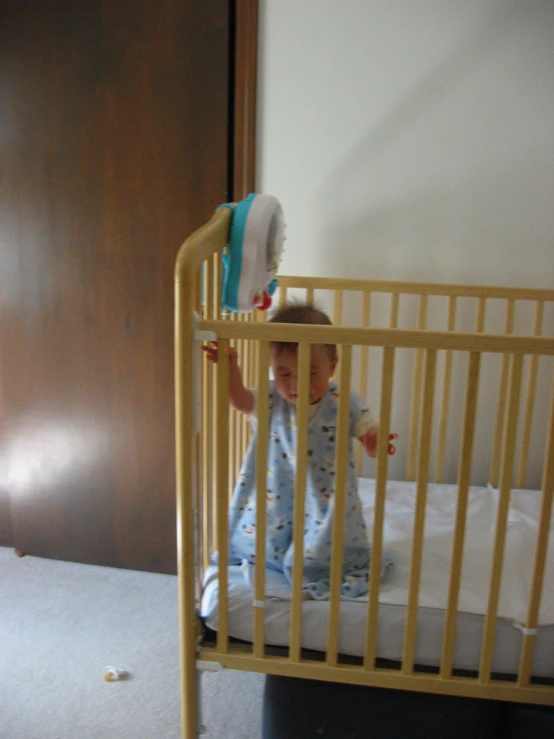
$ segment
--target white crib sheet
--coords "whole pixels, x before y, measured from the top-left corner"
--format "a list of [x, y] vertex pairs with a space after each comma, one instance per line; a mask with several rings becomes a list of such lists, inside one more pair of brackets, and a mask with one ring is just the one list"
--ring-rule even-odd
[[[493, 671], [516, 674], [519, 662], [522, 634], [517, 625], [525, 622], [541, 498], [540, 491], [515, 490], [511, 493]], [[454, 665], [461, 669], [478, 669], [484, 615], [486, 611], [498, 500], [498, 492], [490, 488], [470, 488]], [[427, 496], [425, 539], [420, 586], [416, 662], [422, 665], [439, 666], [457, 499], [457, 486], [429, 484]], [[383, 546], [395, 556], [396, 565], [392, 580], [381, 587], [377, 655], [383, 659], [400, 660], [409, 581], [416, 487], [414, 483], [388, 482]], [[541, 604], [533, 675], [554, 678], [554, 538], [551, 534]], [[229, 572], [229, 629], [231, 636], [247, 641], [252, 639], [252, 590], [241, 567], [230, 567]], [[266, 589], [266, 644], [286, 646], [289, 640], [290, 590], [284, 581], [270, 577]], [[363, 656], [367, 602], [367, 598], [341, 602], [340, 653]], [[328, 602], [305, 601], [303, 605], [303, 647], [325, 651], [327, 628]], [[201, 612], [209, 627], [217, 630], [218, 570], [212, 566], [206, 573]], [[371, 533], [373, 520], [375, 482], [361, 479], [360, 491], [366, 521]]]

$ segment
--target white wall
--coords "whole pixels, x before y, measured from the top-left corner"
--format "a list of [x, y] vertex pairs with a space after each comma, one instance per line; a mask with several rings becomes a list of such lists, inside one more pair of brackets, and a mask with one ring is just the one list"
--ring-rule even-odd
[[[261, 0], [257, 190], [276, 194], [283, 202], [288, 228], [287, 249], [281, 271], [288, 274], [396, 279], [546, 287], [554, 286], [554, 2], [547, 0]], [[543, 379], [540, 391], [547, 392], [550, 381]]]

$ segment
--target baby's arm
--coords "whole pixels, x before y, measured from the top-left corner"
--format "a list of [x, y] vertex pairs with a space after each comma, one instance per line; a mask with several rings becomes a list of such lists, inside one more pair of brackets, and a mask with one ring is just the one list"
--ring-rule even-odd
[[[238, 355], [236, 350], [232, 348], [228, 348], [225, 353], [229, 358], [229, 400], [231, 407], [240, 412], [250, 416], [254, 409], [254, 398], [253, 393], [244, 386], [242, 379], [241, 371], [238, 362]], [[218, 360], [218, 346], [216, 342], [213, 342], [202, 348], [207, 354], [208, 360], [216, 363]]]
[[[359, 439], [368, 455], [373, 458], [376, 458], [377, 454], [377, 447], [379, 431], [378, 427], [368, 431], [363, 435]], [[398, 438], [397, 433], [391, 433], [389, 436], [388, 455], [394, 455], [396, 451], [396, 447], [391, 442]]]
[[[354, 434], [359, 440], [368, 456], [375, 458], [377, 455], [377, 446], [379, 435], [379, 426], [369, 410], [363, 409], [354, 428]], [[396, 448], [391, 442], [398, 438], [398, 434], [392, 433], [389, 436], [388, 454], [392, 455], [396, 453]]]

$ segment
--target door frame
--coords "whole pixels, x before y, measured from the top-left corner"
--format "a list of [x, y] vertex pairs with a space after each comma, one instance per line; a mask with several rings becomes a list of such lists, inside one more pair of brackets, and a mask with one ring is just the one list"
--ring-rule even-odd
[[230, 124], [231, 137], [230, 148], [232, 153], [231, 160], [230, 197], [235, 201], [242, 199], [255, 190], [257, 101], [258, 38], [259, 18], [259, 0], [235, 0], [233, 6], [234, 47], [231, 51], [232, 58], [233, 96], [230, 107], [233, 112]]

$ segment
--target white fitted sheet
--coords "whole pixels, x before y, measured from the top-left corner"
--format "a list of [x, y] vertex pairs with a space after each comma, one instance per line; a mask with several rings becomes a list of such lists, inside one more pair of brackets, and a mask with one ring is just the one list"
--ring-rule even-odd
[[[517, 673], [523, 632], [516, 625], [525, 623], [541, 497], [540, 491], [514, 490], [511, 495], [493, 667], [493, 672]], [[499, 491], [490, 488], [471, 488], [469, 497], [454, 662], [456, 668], [473, 670], [478, 669], [484, 617], [486, 611]], [[422, 564], [415, 659], [418, 665], [439, 666], [457, 498], [457, 486], [429, 484], [427, 496], [425, 542]], [[388, 482], [383, 547], [394, 555], [396, 564], [392, 578], [381, 587], [380, 598], [377, 657], [399, 661], [402, 653], [404, 623], [409, 581], [416, 487], [414, 483]], [[535, 676], [554, 677], [554, 535], [550, 535], [533, 670]], [[251, 642], [253, 625], [252, 591], [249, 568], [231, 567], [229, 571], [229, 634], [236, 638]], [[289, 638], [290, 590], [284, 578], [267, 573], [265, 612], [266, 644], [287, 647]], [[340, 636], [339, 647], [341, 654], [363, 656], [367, 598], [341, 602]], [[303, 604], [303, 647], [324, 652], [327, 632], [328, 602], [306, 600]], [[201, 612], [210, 628], [217, 630], [218, 579], [216, 567], [210, 567], [206, 573]], [[372, 532], [375, 485], [373, 480], [360, 479], [360, 491], [366, 522]]]

